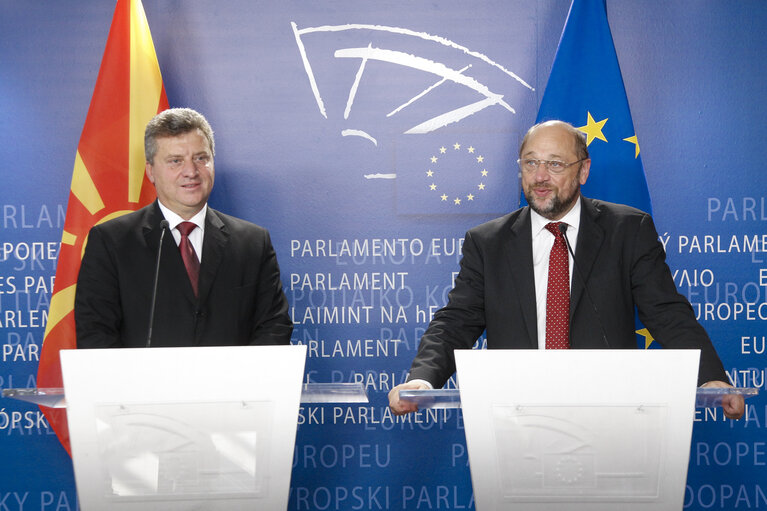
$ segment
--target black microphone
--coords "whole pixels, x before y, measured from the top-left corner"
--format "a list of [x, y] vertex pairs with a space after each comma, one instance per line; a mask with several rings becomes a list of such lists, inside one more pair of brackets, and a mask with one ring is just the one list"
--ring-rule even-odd
[[164, 237], [165, 233], [169, 228], [169, 222], [165, 219], [163, 219], [160, 224], [161, 228], [161, 234], [159, 240], [159, 245], [157, 253], [155, 272], [154, 279], [150, 310], [149, 325], [146, 346], [147, 348], [151, 347], [152, 334], [155, 311], [155, 306], [158, 284], [161, 256]]
[[591, 304], [598, 322], [602, 335], [602, 339], [607, 349], [610, 349], [605, 330], [602, 321], [595, 303], [591, 296], [585, 279], [581, 273], [566, 233], [568, 225], [562, 221], [559, 226], [559, 230], [565, 239], [566, 245], [571, 256], [572, 256], [574, 268], [584, 286], [584, 289], [589, 301]]

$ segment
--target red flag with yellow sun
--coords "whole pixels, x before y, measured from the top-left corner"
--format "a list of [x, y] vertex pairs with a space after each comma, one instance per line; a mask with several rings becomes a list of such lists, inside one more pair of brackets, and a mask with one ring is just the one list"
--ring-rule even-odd
[[[59, 350], [76, 348], [74, 313], [75, 287], [88, 232], [92, 226], [145, 206], [155, 199], [155, 190], [144, 174], [143, 134], [147, 122], [159, 112], [169, 107], [146, 16], [140, 0], [118, 0], [94, 91], [77, 150], [57, 267], [55, 283], [37, 375], [38, 389], [63, 387], [59, 355]], [[41, 408], [65, 449], [71, 454], [65, 409]]]

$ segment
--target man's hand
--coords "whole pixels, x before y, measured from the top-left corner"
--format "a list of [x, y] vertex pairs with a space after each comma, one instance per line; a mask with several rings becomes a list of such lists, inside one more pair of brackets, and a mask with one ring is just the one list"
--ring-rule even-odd
[[[722, 398], [721, 406], [726, 417], [733, 419], [740, 419], [744, 413], [745, 409], [745, 404], [743, 396], [739, 394], [727, 394]], [[721, 381], [709, 381], [702, 385], [701, 388], [735, 388], [731, 385]]]
[[398, 385], [391, 389], [388, 395], [389, 399], [389, 405], [394, 415], [403, 415], [419, 410], [415, 403], [400, 400], [399, 395], [399, 391], [404, 389], [415, 390], [429, 390], [430, 388], [427, 384], [417, 381], [413, 381]]

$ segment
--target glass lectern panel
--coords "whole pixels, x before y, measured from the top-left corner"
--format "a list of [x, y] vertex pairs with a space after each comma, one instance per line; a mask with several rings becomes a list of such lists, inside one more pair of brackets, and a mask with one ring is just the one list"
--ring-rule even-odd
[[[461, 403], [459, 389], [435, 389], [431, 390], [411, 389], [400, 390], [400, 399], [417, 404], [419, 409], [430, 408], [461, 408]], [[723, 388], [708, 387], [704, 388], [699, 387], [696, 391], [696, 397], [695, 406], [700, 408], [720, 406], [724, 396], [737, 393], [747, 399], [758, 395], [760, 389], [753, 387]]]

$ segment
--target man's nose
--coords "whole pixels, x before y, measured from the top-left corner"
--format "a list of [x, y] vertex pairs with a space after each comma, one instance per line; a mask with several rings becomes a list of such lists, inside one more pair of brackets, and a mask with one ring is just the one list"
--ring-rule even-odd
[[546, 162], [540, 161], [536, 167], [533, 176], [536, 182], [546, 181], [550, 178], [550, 174], [548, 171]]
[[185, 176], [195, 176], [198, 172], [197, 168], [192, 159], [185, 159], [183, 163], [182, 174]]

